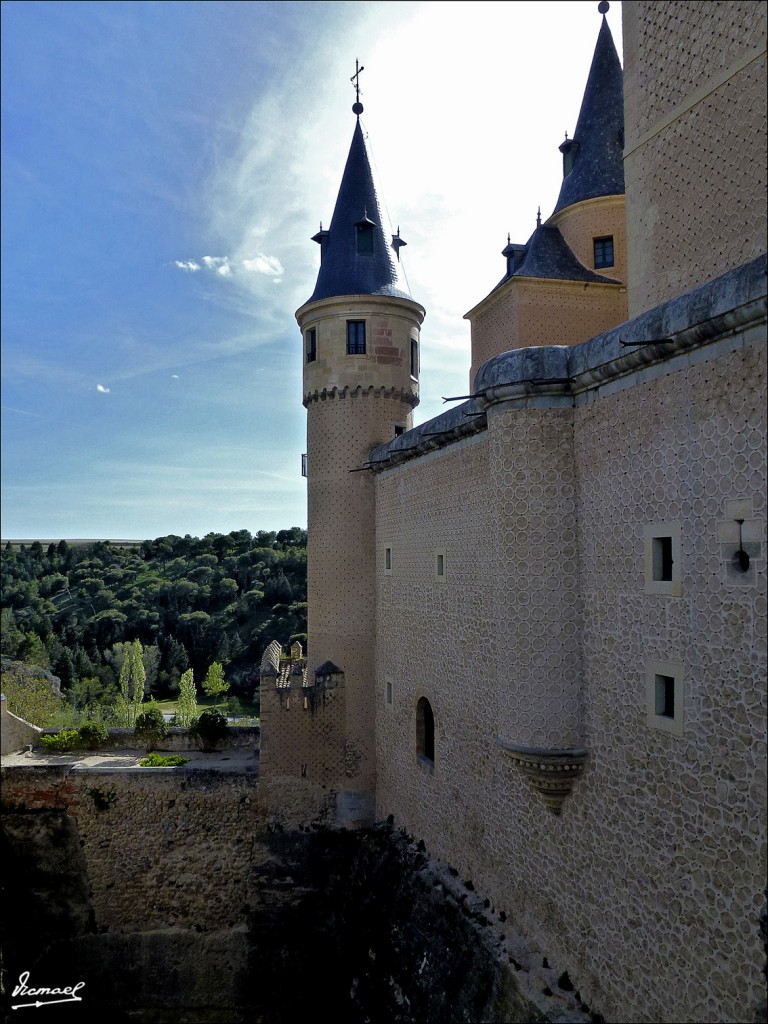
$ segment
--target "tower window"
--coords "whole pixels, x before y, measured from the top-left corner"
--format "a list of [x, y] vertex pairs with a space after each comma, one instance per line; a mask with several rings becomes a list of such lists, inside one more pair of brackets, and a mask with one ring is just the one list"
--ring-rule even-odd
[[306, 361], [311, 362], [316, 360], [316, 329], [313, 328], [306, 332]]
[[373, 226], [371, 223], [363, 222], [356, 225], [356, 231], [357, 253], [373, 253]]
[[347, 321], [347, 354], [366, 354], [366, 325], [365, 321]]
[[435, 737], [434, 716], [430, 703], [425, 697], [421, 697], [417, 703], [416, 714], [416, 725], [417, 757], [431, 769], [434, 769], [435, 751]]
[[411, 338], [410, 345], [410, 373], [412, 377], [418, 381], [419, 373], [419, 359], [418, 340], [415, 338]]
[[610, 267], [614, 267], [614, 244], [613, 235], [600, 238], [593, 239], [594, 249], [594, 265], [595, 269]]

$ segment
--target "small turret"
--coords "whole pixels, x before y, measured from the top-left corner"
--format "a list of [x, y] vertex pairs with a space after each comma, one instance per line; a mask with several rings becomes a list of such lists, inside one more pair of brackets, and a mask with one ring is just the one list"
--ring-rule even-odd
[[576, 203], [601, 196], [624, 194], [623, 149], [624, 139], [623, 90], [623, 72], [610, 29], [605, 16], [609, 6], [606, 1], [598, 5], [603, 16], [576, 128], [573, 138], [566, 138], [559, 148], [563, 155], [563, 168], [564, 178], [554, 213]]

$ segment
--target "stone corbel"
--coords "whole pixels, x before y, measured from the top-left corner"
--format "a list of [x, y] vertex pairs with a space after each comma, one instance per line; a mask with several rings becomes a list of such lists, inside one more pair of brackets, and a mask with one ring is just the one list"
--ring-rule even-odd
[[539, 794], [546, 808], [554, 814], [560, 816], [564, 799], [570, 794], [576, 780], [581, 774], [588, 755], [587, 749], [581, 748], [561, 749], [531, 748], [521, 747], [500, 739], [499, 744], [512, 759], [519, 771], [528, 778], [532, 786]]

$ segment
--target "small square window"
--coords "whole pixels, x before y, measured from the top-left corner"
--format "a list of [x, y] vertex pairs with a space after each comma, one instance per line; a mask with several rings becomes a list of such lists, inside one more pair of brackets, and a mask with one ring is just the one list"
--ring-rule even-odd
[[614, 266], [614, 244], [613, 235], [594, 239], [594, 265], [595, 269], [605, 268]]
[[347, 354], [352, 355], [366, 354], [366, 325], [365, 321], [347, 321]]
[[682, 595], [681, 552], [681, 527], [679, 523], [663, 523], [644, 526], [644, 542], [645, 546], [644, 563], [645, 592], [677, 597]]
[[646, 723], [649, 728], [657, 729], [679, 736], [683, 734], [684, 671], [681, 662], [658, 662], [654, 661], [647, 664], [646, 671]]

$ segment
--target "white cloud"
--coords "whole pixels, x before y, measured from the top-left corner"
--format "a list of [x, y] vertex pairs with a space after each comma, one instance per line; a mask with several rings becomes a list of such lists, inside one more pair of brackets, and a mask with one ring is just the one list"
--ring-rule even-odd
[[201, 270], [200, 264], [194, 261], [179, 261], [177, 260], [173, 263], [180, 269], [189, 272], [195, 272]]
[[110, 393], [110, 388], [106, 387], [99, 383], [95, 389], [101, 393]]
[[202, 261], [208, 269], [214, 271], [220, 275], [226, 277], [231, 276], [232, 272], [228, 256], [222, 257], [203, 256]]
[[284, 273], [284, 269], [278, 257], [266, 256], [260, 253], [254, 259], [242, 259], [242, 266], [247, 270], [262, 274], [276, 278], [281, 277]]
[[177, 374], [172, 374], [171, 377], [171, 379], [179, 379], [179, 375]]

